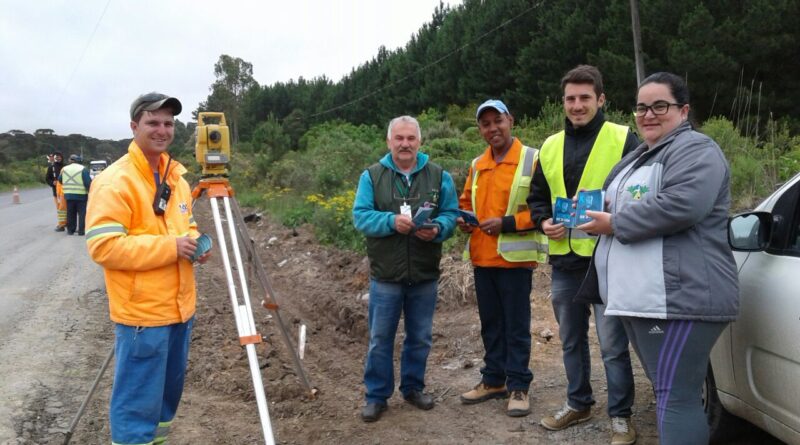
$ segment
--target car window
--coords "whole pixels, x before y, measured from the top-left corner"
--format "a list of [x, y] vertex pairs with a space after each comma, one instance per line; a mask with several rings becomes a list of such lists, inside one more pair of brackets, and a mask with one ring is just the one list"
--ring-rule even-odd
[[772, 210], [773, 220], [773, 232], [770, 244], [767, 251], [774, 254], [796, 256], [800, 257], [800, 181], [786, 191], [778, 200]]

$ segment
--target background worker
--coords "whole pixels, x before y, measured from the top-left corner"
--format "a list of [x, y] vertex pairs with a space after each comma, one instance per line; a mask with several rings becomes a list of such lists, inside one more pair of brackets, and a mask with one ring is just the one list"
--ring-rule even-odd
[[48, 167], [45, 179], [46, 183], [52, 188], [57, 214], [57, 224], [54, 231], [61, 232], [66, 230], [67, 213], [66, 202], [63, 195], [63, 191], [59, 185], [58, 179], [63, 165], [63, 154], [59, 151], [54, 151], [48, 158]]
[[660, 445], [703, 445], [709, 442], [709, 429], [700, 395], [708, 367], [710, 351], [724, 329], [737, 318], [739, 310], [737, 268], [727, 237], [727, 224], [730, 205], [730, 170], [722, 150], [711, 138], [693, 130], [689, 120], [689, 91], [684, 80], [675, 74], [662, 72], [646, 77], [639, 86], [637, 104], [634, 109], [637, 127], [645, 143], [614, 167], [604, 186], [609, 203], [605, 212], [587, 212], [594, 220], [581, 226], [584, 230], [601, 235], [594, 258], [599, 295], [606, 304], [606, 313], [621, 321], [653, 386], [656, 398], [656, 415]]
[[[182, 176], [187, 170], [168, 155], [167, 150], [174, 137], [174, 118], [183, 108], [177, 99], [159, 93], [150, 93], [138, 97], [130, 107], [130, 127], [134, 136], [127, 153], [98, 176], [93, 186], [88, 211], [87, 244], [91, 258], [104, 268], [111, 318], [115, 325], [115, 372], [110, 405], [111, 438], [114, 444], [164, 443], [182, 395], [196, 300], [194, 272], [191, 259], [196, 252], [198, 231], [191, 209], [192, 200], [189, 185]], [[197, 260], [203, 264], [209, 257], [207, 252]], [[172, 193], [163, 193], [166, 185]]]
[[61, 184], [64, 197], [66, 201], [66, 215], [67, 219], [66, 228], [68, 235], [72, 235], [77, 231], [78, 235], [83, 236], [85, 232], [85, 223], [88, 195], [92, 180], [87, 169], [81, 164], [82, 160], [80, 156], [76, 154], [72, 154], [69, 158], [70, 164], [62, 168], [58, 180]]
[[558, 323], [567, 380], [567, 401], [560, 411], [541, 420], [541, 425], [550, 430], [560, 430], [591, 419], [591, 407], [595, 402], [590, 381], [591, 373], [588, 333], [591, 302], [594, 306], [595, 322], [607, 379], [608, 413], [611, 419], [612, 435], [611, 443], [615, 445], [632, 444], [636, 439], [636, 433], [630, 420], [635, 391], [627, 337], [623, 326], [616, 317], [605, 317], [602, 301], [587, 302], [574, 300], [589, 267], [596, 237], [575, 229], [568, 229], [562, 224], [552, 224], [553, 206], [557, 197], [572, 198], [580, 190], [600, 189], [608, 173], [624, 154], [633, 151], [638, 144], [638, 139], [627, 127], [607, 122], [602, 111], [605, 101], [601, 73], [594, 66], [580, 65], [566, 73], [561, 82], [565, 115], [565, 130], [547, 138], [542, 147], [539, 162], [534, 173], [532, 189], [527, 201], [531, 210], [531, 217], [549, 239], [549, 255], [552, 272], [551, 298], [555, 317]]
[[[421, 137], [418, 121], [410, 116], [399, 116], [390, 122], [387, 133], [388, 154], [364, 171], [360, 178], [353, 209], [354, 226], [366, 236], [367, 252], [370, 262], [369, 321], [370, 338], [364, 373], [366, 403], [360, 415], [365, 422], [375, 422], [387, 408], [387, 401], [394, 391], [393, 355], [396, 332], [401, 315], [404, 315], [405, 336], [400, 363], [400, 390], [405, 400], [421, 410], [434, 408], [433, 396], [424, 393], [426, 364], [432, 343], [432, 323], [436, 303], [442, 244], [453, 232], [457, 215], [456, 191], [451, 176], [438, 165], [430, 162], [427, 155], [419, 152]], [[431, 207], [430, 227], [416, 226], [412, 218], [421, 207]]]
[[532, 272], [538, 263], [546, 260], [546, 239], [535, 231], [525, 200], [529, 192], [531, 176], [538, 154], [537, 150], [524, 146], [520, 140], [512, 136], [513, 118], [503, 101], [491, 99], [480, 105], [476, 113], [477, 125], [482, 136], [489, 145], [482, 154], [472, 161], [464, 188], [459, 200], [459, 208], [473, 212], [479, 221], [478, 227], [467, 224], [461, 216], [457, 220], [460, 230], [471, 233], [468, 248], [473, 267], [482, 339], [485, 351], [481, 382], [460, 397], [463, 404], [473, 404], [510, 395], [506, 413], [513, 417], [529, 415], [530, 411], [528, 392], [533, 376], [529, 366], [531, 347], [530, 325], [531, 321], [530, 298], [532, 283]]

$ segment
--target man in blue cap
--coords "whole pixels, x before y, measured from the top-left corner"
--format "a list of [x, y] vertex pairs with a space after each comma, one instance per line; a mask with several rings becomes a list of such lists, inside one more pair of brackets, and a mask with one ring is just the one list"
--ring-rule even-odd
[[530, 413], [528, 390], [533, 377], [529, 364], [531, 349], [530, 324], [531, 320], [530, 297], [532, 285], [532, 272], [539, 262], [546, 261], [547, 239], [534, 228], [526, 202], [533, 170], [538, 156], [538, 150], [526, 146], [511, 133], [514, 120], [503, 101], [491, 99], [479, 106], [476, 113], [478, 130], [488, 145], [484, 152], [472, 161], [463, 192], [459, 200], [459, 208], [473, 212], [478, 221], [477, 225], [466, 223], [461, 216], [457, 220], [460, 229], [471, 234], [468, 248], [473, 267], [482, 339], [485, 351], [480, 383], [471, 390], [461, 395], [462, 404], [473, 404], [496, 398], [510, 397], [506, 414], [513, 417], [525, 416]]

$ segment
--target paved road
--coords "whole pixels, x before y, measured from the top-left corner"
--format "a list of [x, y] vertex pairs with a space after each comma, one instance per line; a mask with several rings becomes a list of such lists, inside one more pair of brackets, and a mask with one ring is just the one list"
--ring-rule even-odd
[[[20, 435], [20, 420], [30, 414], [32, 400], [63, 386], [70, 367], [82, 362], [86, 346], [77, 334], [83, 334], [88, 325], [94, 329], [107, 312], [103, 291], [102, 270], [91, 261], [86, 250], [84, 237], [68, 236], [63, 232], [54, 232], [56, 213], [50, 188], [40, 188], [20, 191], [21, 204], [12, 204], [12, 192], [0, 193], [0, 401], [0, 444]], [[84, 370], [81, 374], [91, 375], [91, 371]], [[70, 400], [65, 404], [70, 406], [74, 403]]]

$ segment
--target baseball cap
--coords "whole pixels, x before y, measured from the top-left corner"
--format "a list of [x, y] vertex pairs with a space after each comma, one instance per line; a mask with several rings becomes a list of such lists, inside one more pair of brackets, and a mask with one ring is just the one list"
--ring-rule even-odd
[[145, 111], [154, 111], [166, 107], [172, 108], [173, 115], [179, 115], [183, 107], [178, 99], [160, 93], [152, 92], [151, 93], [143, 94], [133, 101], [130, 108], [130, 116], [132, 121], [138, 113]]
[[482, 112], [489, 108], [494, 109], [500, 113], [509, 114], [508, 108], [501, 100], [493, 99], [487, 100], [478, 107], [476, 113], [476, 119], [480, 119], [479, 118]]

